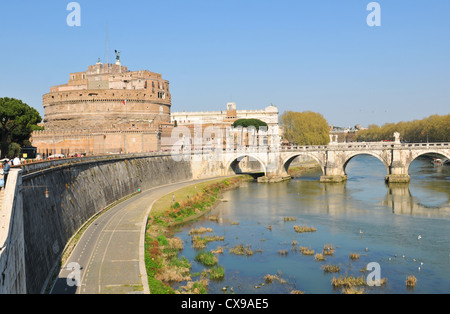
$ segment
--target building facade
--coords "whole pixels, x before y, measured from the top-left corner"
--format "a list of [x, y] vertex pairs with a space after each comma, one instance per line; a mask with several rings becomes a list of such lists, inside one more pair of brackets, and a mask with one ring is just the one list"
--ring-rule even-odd
[[235, 103], [229, 102], [227, 106], [226, 110], [220, 111], [190, 112], [175, 112], [171, 113], [171, 122], [177, 125], [192, 125], [198, 123], [206, 125], [221, 125], [229, 127], [237, 120], [242, 119], [258, 119], [268, 124], [268, 130], [279, 126], [279, 112], [277, 107], [273, 106], [269, 106], [262, 110], [237, 110], [237, 107]]
[[121, 65], [119, 58], [115, 64], [103, 64], [99, 61], [94, 65], [89, 66], [86, 72], [71, 73], [68, 83], [51, 87], [49, 93], [43, 95], [43, 104], [45, 112], [44, 124], [45, 130], [34, 132], [32, 136], [33, 144], [41, 155], [62, 154], [66, 155], [75, 154], [139, 153], [159, 150], [160, 140], [163, 133], [171, 129], [170, 113], [171, 109], [171, 96], [168, 81], [163, 79], [161, 74], [151, 72], [147, 70], [137, 71], [129, 71], [127, 67]]
[[[242, 136], [240, 130], [233, 130], [232, 126], [234, 122], [240, 119], [259, 119], [267, 124], [267, 129], [263, 134], [264, 138], [262, 142], [266, 144], [272, 143], [278, 143], [280, 134], [279, 123], [279, 112], [277, 107], [273, 106], [269, 106], [262, 110], [238, 110], [235, 103], [229, 102], [226, 106], [226, 110], [220, 111], [188, 112], [171, 112], [171, 122], [180, 129], [184, 129], [188, 128], [190, 130], [189, 134], [190, 140], [186, 143], [179, 141], [179, 137], [177, 133], [177, 128], [174, 129], [175, 135], [171, 139], [163, 138], [163, 147], [170, 147], [178, 144], [184, 146], [188, 145], [192, 146], [194, 138], [202, 137], [203, 146], [216, 147], [236, 147], [240, 145], [248, 146], [255, 142], [259, 142], [262, 138], [260, 137], [261, 131], [257, 135], [252, 137], [253, 141], [250, 140], [249, 135]], [[181, 135], [186, 138], [186, 133]], [[218, 132], [212, 132], [212, 128]], [[184, 131], [180, 130], [181, 134]], [[240, 139], [235, 138], [240, 136]]]

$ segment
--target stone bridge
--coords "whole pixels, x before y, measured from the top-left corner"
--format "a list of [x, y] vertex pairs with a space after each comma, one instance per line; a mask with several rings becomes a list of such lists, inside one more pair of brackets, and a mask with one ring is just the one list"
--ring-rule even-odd
[[370, 155], [380, 160], [386, 168], [386, 181], [393, 183], [406, 183], [410, 181], [409, 168], [413, 160], [422, 155], [429, 154], [439, 156], [445, 160], [450, 159], [450, 143], [411, 143], [389, 142], [378, 142], [374, 143], [346, 143], [342, 144], [334, 143], [324, 146], [297, 146], [275, 150], [267, 149], [249, 148], [219, 152], [211, 152], [209, 163], [215, 161], [220, 163], [223, 170], [223, 175], [227, 175], [233, 172], [237, 173], [241, 172], [239, 168], [239, 161], [246, 157], [253, 161], [260, 162], [261, 170], [268, 178], [275, 177], [279, 178], [287, 177], [290, 164], [299, 156], [308, 157], [316, 161], [322, 170], [321, 182], [341, 182], [347, 179], [345, 170], [349, 161], [357, 155]]

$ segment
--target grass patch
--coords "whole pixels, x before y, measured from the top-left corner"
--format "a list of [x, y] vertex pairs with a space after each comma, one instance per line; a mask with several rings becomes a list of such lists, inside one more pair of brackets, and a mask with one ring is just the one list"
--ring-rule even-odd
[[225, 271], [223, 267], [224, 266], [215, 266], [215, 267], [208, 269], [207, 269], [202, 272], [202, 276], [205, 277], [206, 277], [212, 280], [223, 280], [224, 278]]
[[214, 236], [197, 236], [199, 235], [192, 237], [192, 247], [195, 249], [204, 249], [208, 243], [218, 241], [224, 241], [224, 237]]
[[196, 261], [206, 266], [213, 266], [217, 264], [218, 262], [218, 260], [216, 256], [211, 252], [206, 252], [202, 251], [195, 256], [195, 261]]
[[[198, 281], [192, 281], [190, 272], [191, 266], [189, 261], [183, 257], [179, 258], [179, 253], [183, 248], [183, 242], [177, 238], [169, 238], [170, 228], [200, 216], [207, 212], [215, 203], [223, 191], [237, 186], [242, 182], [250, 179], [246, 176], [238, 176], [225, 179], [218, 179], [190, 186], [169, 194], [155, 202], [148, 220], [145, 244], [145, 260], [150, 292], [154, 294], [163, 294], [186, 293], [202, 294], [207, 292], [208, 282], [207, 278], [203, 278]], [[191, 233], [199, 244], [204, 246], [211, 241], [223, 240], [223, 237], [205, 236], [200, 235], [212, 231], [212, 229], [200, 229], [191, 229]], [[213, 266], [217, 264], [217, 257], [212, 253], [201, 252], [195, 259], [206, 266]], [[176, 292], [169, 283], [187, 281], [186, 286], [181, 286]], [[219, 277], [219, 267], [214, 274], [208, 277]]]

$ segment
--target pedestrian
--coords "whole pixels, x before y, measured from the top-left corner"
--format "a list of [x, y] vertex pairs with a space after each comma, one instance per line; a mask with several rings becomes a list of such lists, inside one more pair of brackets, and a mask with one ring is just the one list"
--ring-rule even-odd
[[3, 170], [4, 187], [6, 187], [7, 178], [8, 176], [11, 165], [11, 161], [9, 160], [5, 160]]
[[15, 157], [13, 160], [13, 165], [16, 166], [20, 165], [21, 163], [19, 157]]
[[3, 164], [1, 164], [0, 167], [0, 192], [5, 186], [4, 175], [3, 168]]

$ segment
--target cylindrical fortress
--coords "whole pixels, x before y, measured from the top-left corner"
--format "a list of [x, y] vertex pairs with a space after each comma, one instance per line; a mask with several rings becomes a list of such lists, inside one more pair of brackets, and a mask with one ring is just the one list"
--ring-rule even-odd
[[129, 72], [126, 67], [115, 64], [104, 65], [100, 63], [89, 67], [88, 72], [72, 73], [68, 84], [51, 87], [51, 92], [43, 96], [43, 104], [45, 112], [44, 124], [46, 130], [102, 129], [115, 130], [157, 129], [161, 123], [170, 123], [170, 116], [171, 98], [169, 90], [169, 82], [162, 79], [161, 75], [148, 71]]
[[103, 64], [99, 61], [96, 65], [89, 66], [86, 72], [71, 73], [67, 84], [50, 87], [50, 93], [43, 95], [43, 105], [45, 112], [44, 125], [46, 131], [38, 131], [33, 133], [33, 144], [42, 155], [79, 153], [86, 154], [121, 153], [135, 153], [159, 150], [161, 133], [171, 127], [170, 116], [171, 112], [171, 98], [168, 81], [163, 79], [160, 74], [145, 70], [139, 71], [128, 71], [127, 67], [121, 65], [119, 59], [116, 64]]

